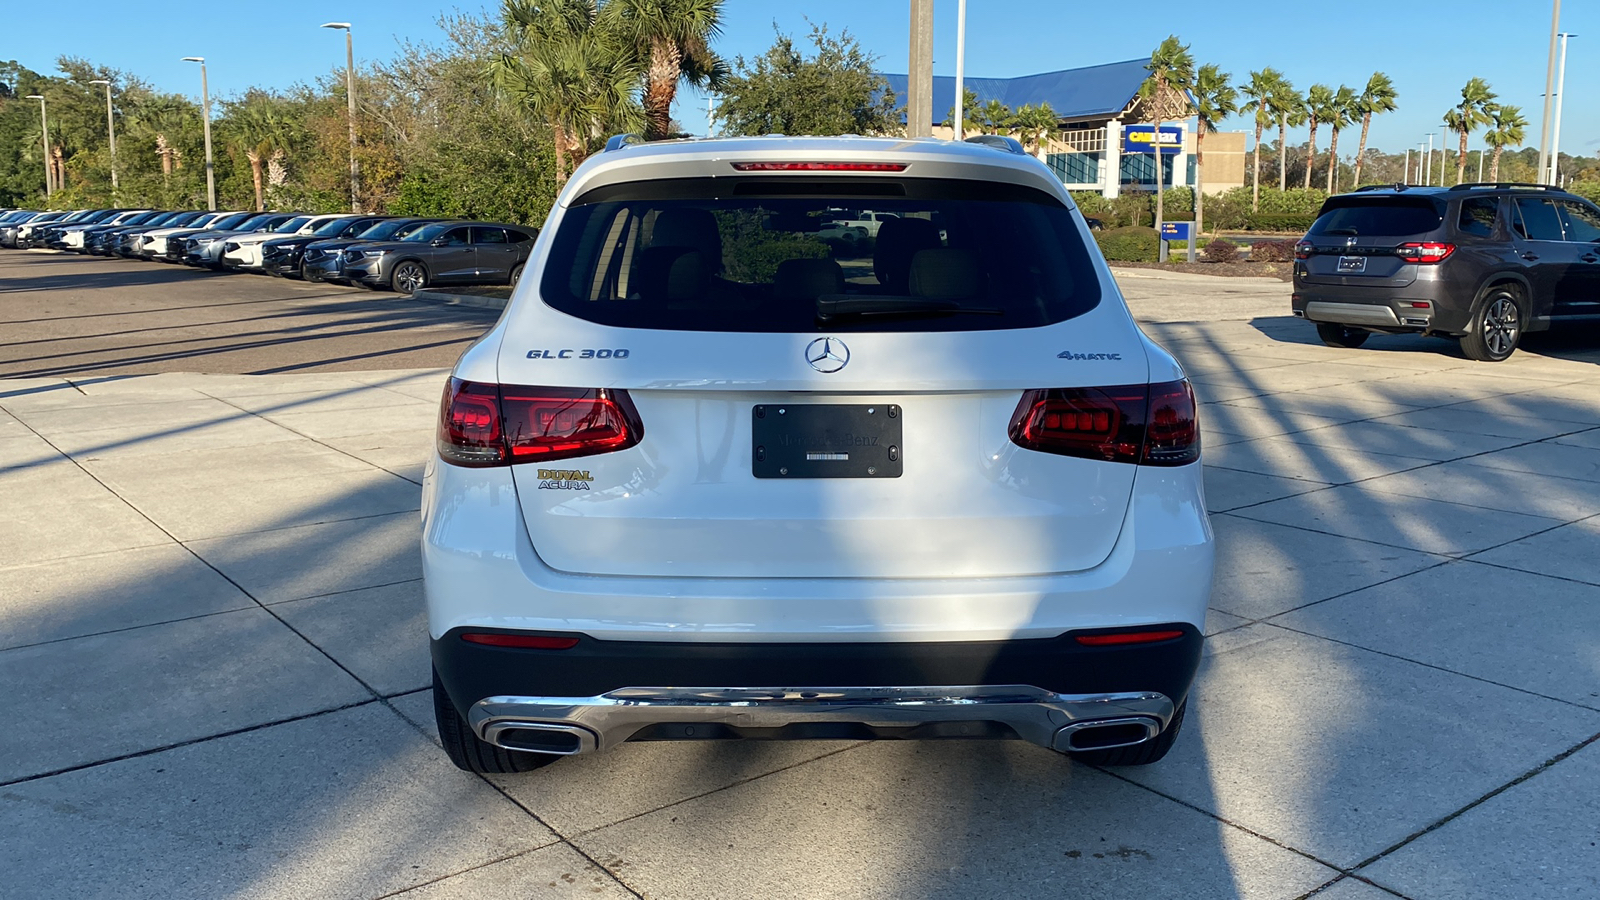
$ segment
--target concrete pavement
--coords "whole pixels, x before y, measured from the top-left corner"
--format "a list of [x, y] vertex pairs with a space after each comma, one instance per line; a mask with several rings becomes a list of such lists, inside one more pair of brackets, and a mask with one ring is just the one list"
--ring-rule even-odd
[[1321, 347], [1308, 325], [1284, 317], [1284, 284], [1124, 276], [1133, 309], [1188, 366], [1203, 402], [1208, 497], [1220, 550], [1207, 653], [1185, 732], [1168, 760], [1147, 769], [1090, 769], [1023, 743], [636, 744], [522, 775], [480, 779], [452, 769], [433, 740], [417, 543], [417, 482], [433, 429], [443, 372], [438, 369], [246, 376], [177, 374], [0, 380], [0, 684], [0, 866], [7, 896], [314, 897], [975, 897], [982, 896], [1439, 898], [1600, 896], [1600, 364], [1595, 345], [1559, 341], [1495, 367], [1467, 362], [1445, 341], [1379, 337], [1357, 352]]

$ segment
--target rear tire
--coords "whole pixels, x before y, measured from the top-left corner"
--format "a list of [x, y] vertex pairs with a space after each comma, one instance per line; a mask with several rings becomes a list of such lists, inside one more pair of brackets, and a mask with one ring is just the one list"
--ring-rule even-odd
[[1337, 323], [1316, 323], [1317, 331], [1321, 340], [1330, 347], [1357, 348], [1363, 345], [1371, 334], [1367, 330], [1353, 328]]
[[1470, 359], [1486, 362], [1500, 362], [1509, 358], [1515, 351], [1522, 337], [1522, 315], [1515, 289], [1507, 285], [1498, 285], [1491, 289], [1474, 315], [1467, 332], [1460, 340], [1462, 351]]
[[1186, 700], [1177, 710], [1168, 726], [1154, 739], [1135, 746], [1101, 750], [1073, 751], [1066, 754], [1075, 761], [1095, 766], [1129, 766], [1153, 764], [1165, 757], [1174, 744], [1181, 730], [1186, 712]]
[[509, 285], [515, 288], [523, 274], [524, 266], [518, 263], [510, 272], [509, 277]]
[[451, 761], [461, 770], [482, 774], [503, 774], [525, 772], [541, 768], [558, 760], [560, 756], [506, 750], [483, 741], [476, 736], [449, 699], [435, 670], [433, 674], [433, 699], [437, 730], [444, 749]]

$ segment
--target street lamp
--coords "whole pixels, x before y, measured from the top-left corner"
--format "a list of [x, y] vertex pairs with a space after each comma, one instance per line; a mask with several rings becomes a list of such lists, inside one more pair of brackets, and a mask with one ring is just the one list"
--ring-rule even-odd
[[1431, 166], [1433, 151], [1433, 140], [1435, 133], [1427, 133], [1427, 153], [1424, 170], [1424, 186], [1431, 186]]
[[967, 0], [958, 0], [958, 21], [954, 117], [952, 138], [956, 141], [964, 141], [964, 66], [966, 19]]
[[1559, 185], [1559, 151], [1562, 111], [1564, 96], [1564, 80], [1568, 38], [1578, 35], [1563, 32], [1560, 36], [1560, 49], [1555, 104], [1555, 110], [1549, 163], [1550, 169], [1549, 183]]
[[213, 156], [210, 125], [210, 110], [205, 57], [182, 57], [182, 61], [194, 62], [200, 64], [202, 75], [203, 125], [206, 160], [206, 170], [208, 201], [208, 209], [214, 212], [217, 208]]
[[41, 110], [42, 137], [45, 163], [46, 185], [46, 194], [47, 200], [53, 193], [53, 172], [50, 159], [50, 147], [48, 137], [48, 124], [44, 96], [39, 94], [26, 95], [26, 99], [35, 99], [40, 102]]
[[1542, 180], [1546, 178], [1551, 166], [1551, 158], [1548, 152], [1551, 127], [1552, 103], [1554, 91], [1561, 0], [1553, 0], [1553, 9], [1547, 68], [1547, 74], [1541, 130], [1538, 178]]
[[108, 135], [111, 158], [111, 180], [113, 205], [117, 203], [118, 181], [116, 163], [116, 149], [111, 89], [111, 82], [107, 80], [90, 80], [89, 84], [104, 86], [106, 95], [108, 131]]
[[356, 102], [353, 60], [353, 41], [351, 24], [346, 22], [331, 22], [322, 24], [322, 28], [341, 29], [346, 32], [347, 44], [347, 92], [349, 127], [350, 159], [350, 189], [352, 213], [358, 214], [362, 212], [359, 196], [359, 165], [356, 153], [357, 139]]

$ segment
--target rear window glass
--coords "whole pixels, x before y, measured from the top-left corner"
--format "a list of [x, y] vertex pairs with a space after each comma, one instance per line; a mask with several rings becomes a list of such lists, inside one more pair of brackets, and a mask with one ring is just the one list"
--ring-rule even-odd
[[[556, 309], [593, 322], [632, 328], [738, 332], [878, 331], [963, 331], [1038, 327], [1069, 319], [1095, 308], [1102, 295], [1093, 260], [1064, 204], [1044, 192], [1004, 184], [925, 179], [676, 179], [600, 188], [583, 195], [562, 218], [540, 284], [544, 300]], [[875, 215], [869, 226], [858, 216], [867, 196]]]
[[1354, 198], [1329, 201], [1308, 233], [1313, 235], [1378, 236], [1399, 236], [1418, 235], [1433, 231], [1441, 224], [1442, 216], [1438, 206], [1432, 201], [1425, 198], [1386, 198]]

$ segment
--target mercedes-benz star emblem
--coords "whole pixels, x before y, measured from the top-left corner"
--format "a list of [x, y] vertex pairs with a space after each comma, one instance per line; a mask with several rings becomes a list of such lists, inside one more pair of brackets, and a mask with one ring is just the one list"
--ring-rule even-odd
[[849, 348], [837, 338], [825, 337], [812, 341], [805, 350], [805, 358], [809, 365], [819, 372], [830, 373], [839, 371], [848, 363], [850, 356]]

